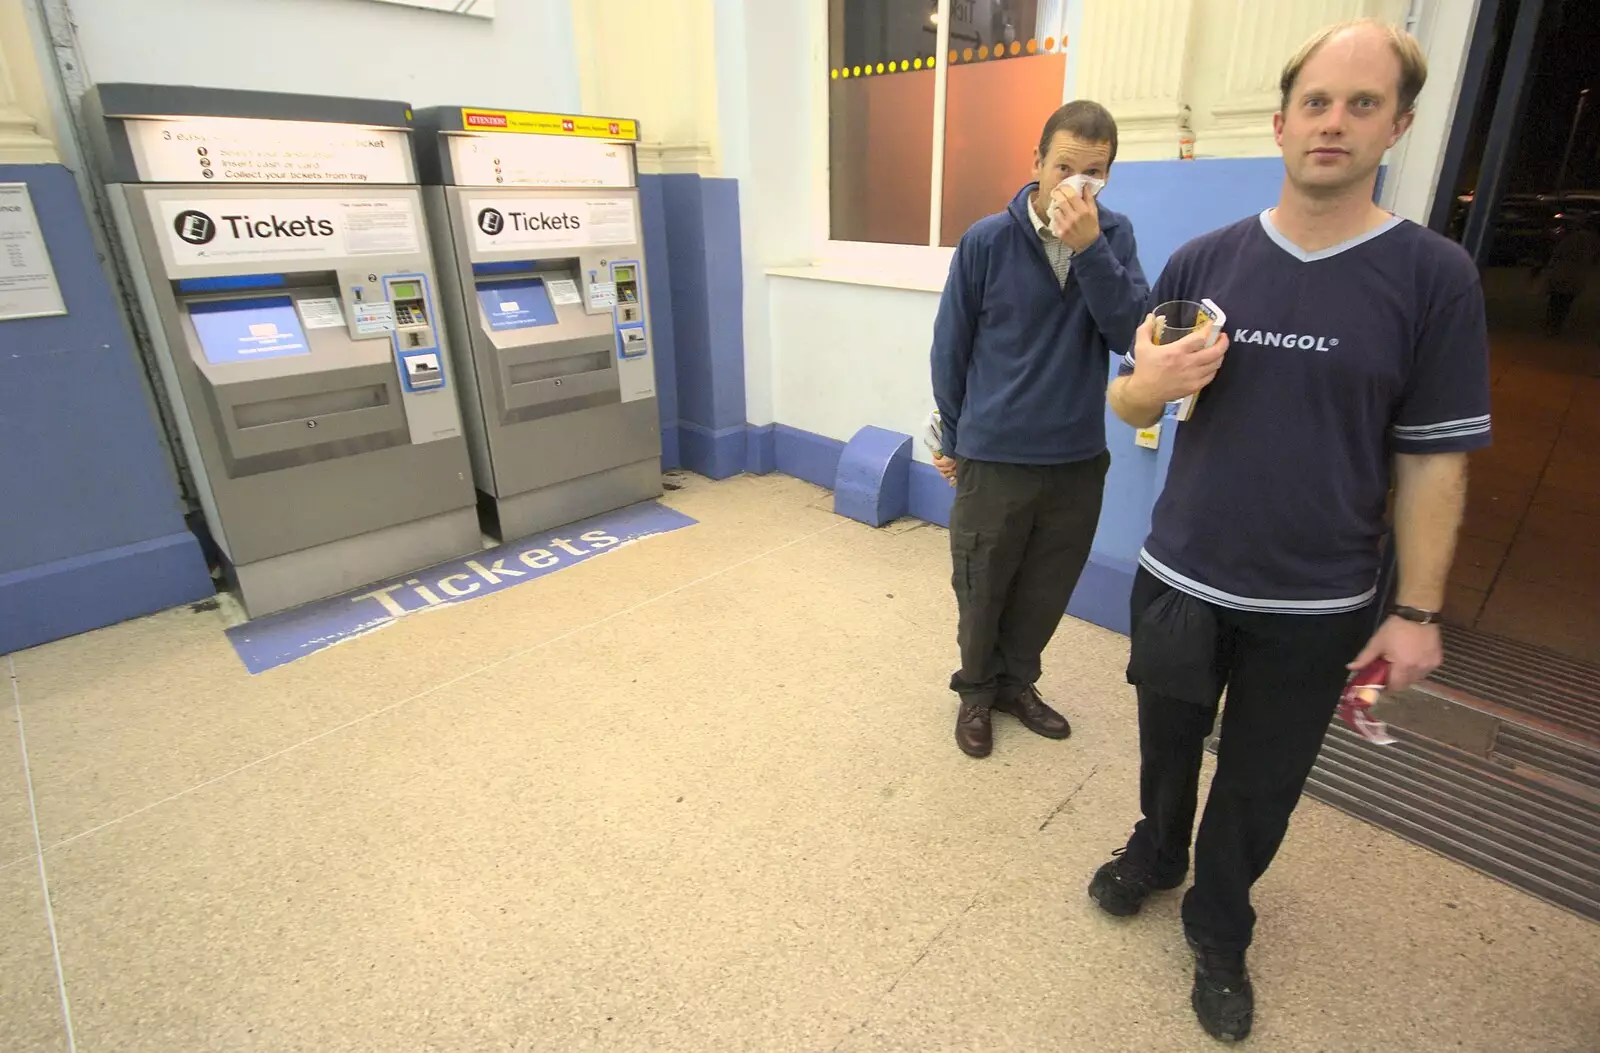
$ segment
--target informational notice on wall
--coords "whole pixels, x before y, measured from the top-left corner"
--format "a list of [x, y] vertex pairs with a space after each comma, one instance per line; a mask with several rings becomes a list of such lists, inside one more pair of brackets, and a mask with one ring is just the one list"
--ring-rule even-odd
[[39, 222], [33, 207], [28, 186], [24, 183], [0, 183], [0, 321], [14, 319], [63, 315], [67, 313]]
[[589, 305], [591, 309], [603, 309], [614, 308], [617, 304], [617, 288], [614, 282], [594, 282], [589, 285]]
[[483, 253], [509, 250], [586, 248], [636, 244], [637, 212], [635, 197], [597, 198], [529, 194], [463, 200], [466, 221], [473, 233], [475, 249]]
[[234, 183], [407, 183], [412, 181], [409, 143], [405, 131], [323, 122], [296, 122], [239, 118], [187, 118], [179, 119], [138, 119], [125, 122], [137, 169], [143, 179], [153, 182]]
[[412, 197], [363, 197], [347, 198], [164, 198], [152, 202], [153, 218], [164, 235], [173, 263], [180, 266], [252, 261], [315, 260], [357, 255], [408, 255], [420, 251], [416, 202]]

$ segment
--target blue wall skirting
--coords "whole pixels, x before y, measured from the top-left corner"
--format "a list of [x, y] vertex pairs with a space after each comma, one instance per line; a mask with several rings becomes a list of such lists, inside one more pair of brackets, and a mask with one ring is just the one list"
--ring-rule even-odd
[[[746, 424], [745, 433], [751, 450], [770, 447], [772, 468], [758, 472], [761, 464], [753, 453], [748, 471], [755, 475], [776, 471], [831, 490], [835, 489], [848, 443], [781, 424], [759, 426]], [[1070, 615], [1126, 635], [1129, 630], [1128, 603], [1137, 563], [1100, 551], [1093, 552], [1066, 612]], [[906, 485], [904, 510], [906, 515], [947, 528], [955, 491], [932, 465], [911, 461], [903, 477]], [[884, 502], [883, 494], [862, 492], [855, 496], [858, 502], [877, 504]], [[875, 432], [909, 442], [910, 437], [874, 428]], [[889, 472], [876, 476], [881, 481], [889, 478]], [[891, 506], [897, 499], [890, 496]]]
[[677, 425], [678, 443], [681, 455], [681, 464], [700, 474], [712, 479], [725, 479], [745, 471], [748, 463], [748, 449], [747, 426], [743, 424], [714, 430], [686, 420], [680, 420]]
[[1130, 635], [1130, 598], [1137, 565], [1095, 550], [1090, 556], [1067, 608], [1069, 615], [1125, 635]]
[[169, 536], [72, 557], [0, 575], [0, 652], [16, 651], [208, 597], [214, 593], [194, 536], [185, 530]]
[[776, 444], [775, 425], [769, 424], [758, 426], [749, 424], [747, 432], [747, 457], [746, 472], [757, 475], [765, 475], [776, 471]]
[[932, 465], [914, 461], [910, 467], [908, 501], [908, 513], [913, 517], [948, 528], [955, 490]]
[[837, 475], [838, 465], [845, 446], [843, 442], [780, 424], [772, 425], [774, 440], [774, 464], [777, 471], [829, 489], [833, 487]]
[[201, 546], [185, 527], [181, 506], [113, 292], [101, 267], [75, 180], [61, 165], [0, 166], [0, 182], [27, 183], [68, 313], [64, 316], [0, 322], [0, 472], [0, 652], [8, 652], [214, 594]]

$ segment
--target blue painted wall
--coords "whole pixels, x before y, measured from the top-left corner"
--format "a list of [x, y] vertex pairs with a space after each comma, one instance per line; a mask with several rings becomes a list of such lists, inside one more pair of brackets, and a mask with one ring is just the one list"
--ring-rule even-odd
[[[1132, 218], [1141, 264], [1153, 286], [1170, 255], [1188, 240], [1276, 204], [1284, 171], [1279, 157], [1182, 161], [1118, 162], [1113, 167], [1106, 193], [1107, 204]], [[1104, 505], [1089, 565], [1068, 609], [1073, 615], [1119, 631], [1127, 632], [1127, 600], [1142, 543], [1149, 531], [1151, 510], [1162, 488], [1179, 422], [1169, 419], [1163, 422], [1160, 449], [1150, 450], [1134, 446], [1133, 431], [1106, 408], [1108, 444], [1114, 459], [1107, 478]]]
[[[746, 426], [743, 330], [743, 280], [737, 181], [691, 174], [641, 175], [641, 206], [652, 285], [652, 320], [656, 329], [657, 377], [662, 419], [664, 467], [684, 467], [717, 480], [744, 471], [752, 460]], [[667, 355], [662, 355], [663, 334], [671, 332]]]
[[0, 533], [0, 652], [7, 652], [212, 595], [212, 586], [198, 542], [185, 528], [180, 504], [112, 290], [100, 264], [73, 176], [60, 165], [0, 166], [0, 182], [27, 182], [69, 313], [61, 317], [0, 322]]
[[[1132, 217], [1142, 266], [1153, 285], [1170, 255], [1188, 240], [1276, 204], [1284, 171], [1280, 158], [1262, 158], [1116, 163], [1105, 198], [1110, 206]], [[1148, 531], [1150, 511], [1165, 479], [1166, 451], [1170, 451], [1178, 422], [1166, 421], [1160, 452], [1134, 446], [1133, 431], [1107, 410], [1108, 441], [1115, 458], [1108, 478], [1105, 504], [1094, 552], [1132, 563]]]

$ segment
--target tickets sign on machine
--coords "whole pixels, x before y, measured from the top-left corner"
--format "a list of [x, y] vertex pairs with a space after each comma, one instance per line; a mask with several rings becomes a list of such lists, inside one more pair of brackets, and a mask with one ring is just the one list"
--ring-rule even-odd
[[208, 523], [248, 615], [257, 617], [472, 551], [480, 542], [467, 446], [451, 381], [448, 338], [436, 315], [439, 295], [410, 145], [410, 110], [404, 103], [144, 85], [102, 84], [85, 94], [85, 112], [109, 182], [109, 196]]
[[500, 538], [514, 538], [654, 497], [660, 493], [660, 435], [650, 335], [648, 286], [635, 171], [636, 122], [620, 119], [454, 107], [418, 110], [415, 125], [429, 229], [440, 265], [447, 324], [455, 346], [470, 350], [470, 366], [463, 362], [459, 392], [486, 531]]

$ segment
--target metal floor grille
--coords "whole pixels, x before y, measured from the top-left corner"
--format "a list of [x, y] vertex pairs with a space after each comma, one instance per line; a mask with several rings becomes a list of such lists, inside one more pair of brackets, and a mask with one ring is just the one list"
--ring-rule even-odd
[[1391, 726], [1399, 742], [1383, 747], [1370, 746], [1340, 723], [1334, 723], [1307, 786], [1306, 794], [1500, 879], [1535, 896], [1600, 922], [1600, 798], [1594, 778], [1600, 755], [1570, 743], [1503, 725], [1491, 755], [1483, 758]]
[[1446, 662], [1430, 679], [1437, 684], [1489, 704], [1495, 708], [1532, 718], [1558, 734], [1569, 734], [1600, 747], [1600, 667], [1539, 647], [1473, 630], [1444, 626]]
[[1581, 792], [1600, 794], [1600, 751], [1587, 750], [1570, 742], [1544, 735], [1503, 722], [1498, 731], [1492, 753], [1494, 759], [1527, 772], [1540, 772], [1573, 784]]
[[1382, 702], [1379, 713], [1399, 741], [1382, 747], [1366, 743], [1336, 718], [1306, 786], [1306, 794], [1591, 920], [1600, 922], [1600, 667], [1556, 652], [1481, 632], [1445, 626], [1446, 664], [1426, 683]]

